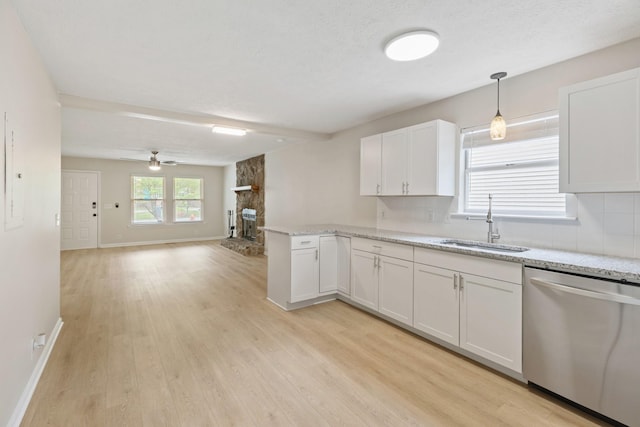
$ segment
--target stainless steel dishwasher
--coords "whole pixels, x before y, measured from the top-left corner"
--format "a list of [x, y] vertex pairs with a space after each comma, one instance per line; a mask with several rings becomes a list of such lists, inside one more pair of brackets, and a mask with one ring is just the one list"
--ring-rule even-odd
[[523, 295], [523, 376], [530, 382], [619, 422], [632, 426], [640, 426], [640, 285], [525, 267]]

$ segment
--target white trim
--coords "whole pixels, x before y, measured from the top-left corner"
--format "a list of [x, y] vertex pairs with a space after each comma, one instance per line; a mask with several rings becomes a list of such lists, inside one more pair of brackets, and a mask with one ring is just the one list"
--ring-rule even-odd
[[99, 244], [99, 248], [113, 248], [120, 247], [141, 246], [162, 244], [175, 243], [181, 243], [202, 241], [215, 240], [222, 240], [227, 238], [229, 236], [217, 236], [194, 238], [176, 239], [162, 240], [152, 241], [130, 242], [103, 244]]
[[7, 425], [7, 427], [18, 427], [22, 421], [37, 385], [47, 363], [60, 331], [64, 323], [59, 317], [42, 352], [36, 364], [29, 380]]

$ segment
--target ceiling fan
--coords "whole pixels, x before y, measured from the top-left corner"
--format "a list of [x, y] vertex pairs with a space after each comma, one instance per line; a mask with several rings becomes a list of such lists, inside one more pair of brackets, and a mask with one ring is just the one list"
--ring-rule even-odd
[[[161, 169], [161, 165], [172, 166], [179, 165], [177, 164], [181, 163], [174, 160], [168, 160], [162, 161], [158, 160], [157, 156], [159, 153], [157, 150], [151, 151], [151, 155], [148, 163], [149, 169], [153, 171], [157, 171]], [[145, 161], [143, 160], [123, 158], [121, 160], [140, 161]]]

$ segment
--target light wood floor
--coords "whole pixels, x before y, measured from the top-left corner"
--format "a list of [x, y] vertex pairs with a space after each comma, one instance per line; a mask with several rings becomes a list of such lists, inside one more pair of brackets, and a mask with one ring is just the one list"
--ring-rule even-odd
[[61, 293], [62, 316], [65, 323], [25, 417], [22, 426], [314, 426], [401, 426], [405, 425], [438, 426], [582, 426], [603, 425], [545, 396], [341, 302], [331, 302], [288, 313], [266, 301], [266, 257], [243, 257], [219, 246], [216, 242], [125, 248], [70, 251], [62, 252]]

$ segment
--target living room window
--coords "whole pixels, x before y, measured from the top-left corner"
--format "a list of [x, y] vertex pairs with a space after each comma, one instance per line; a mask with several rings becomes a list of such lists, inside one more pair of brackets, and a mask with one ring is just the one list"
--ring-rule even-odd
[[164, 189], [165, 181], [165, 177], [153, 176], [132, 176], [131, 181], [131, 193], [132, 205], [131, 220], [132, 224], [156, 224], [164, 222], [165, 193]]
[[462, 129], [462, 142], [464, 169], [461, 209], [466, 214], [486, 214], [488, 207], [488, 195], [493, 194], [493, 213], [501, 216], [540, 217], [567, 217], [565, 194], [559, 193], [559, 147], [558, 116], [556, 112], [552, 112], [513, 120], [508, 125], [506, 139], [499, 141], [491, 141], [487, 126]]
[[176, 177], [173, 181], [174, 185], [174, 222], [191, 222], [203, 220], [203, 178]]

